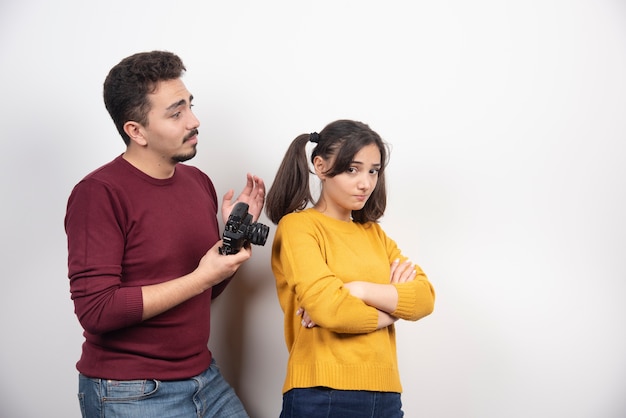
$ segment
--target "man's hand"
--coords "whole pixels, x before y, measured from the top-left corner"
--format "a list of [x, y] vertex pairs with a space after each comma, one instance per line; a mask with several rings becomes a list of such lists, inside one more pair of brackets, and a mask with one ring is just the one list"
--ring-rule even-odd
[[213, 286], [218, 284], [234, 275], [242, 264], [251, 257], [252, 252], [251, 248], [242, 247], [238, 253], [226, 256], [219, 253], [219, 249], [224, 243], [220, 240], [210, 249], [209, 249], [201, 259], [198, 266], [192, 274], [196, 277], [203, 291]]
[[226, 256], [219, 254], [219, 247], [223, 244], [220, 239], [202, 258], [198, 266], [193, 272], [175, 279], [142, 287], [143, 307], [143, 320], [151, 318], [170, 309], [218, 284], [231, 277], [245, 261], [251, 257], [251, 248], [243, 248], [236, 254]]
[[265, 186], [263, 181], [260, 177], [252, 175], [248, 173], [246, 185], [240, 195], [233, 201], [234, 194], [234, 190], [230, 189], [223, 197], [222, 206], [222, 212], [223, 222], [226, 223], [235, 204], [239, 202], [243, 202], [249, 205], [248, 211], [252, 216], [252, 221], [255, 222], [259, 217], [263, 209], [265, 198]]

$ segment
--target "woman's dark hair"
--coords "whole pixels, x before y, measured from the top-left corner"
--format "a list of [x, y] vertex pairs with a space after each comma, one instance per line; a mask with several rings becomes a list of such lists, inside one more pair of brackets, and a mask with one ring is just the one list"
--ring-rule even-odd
[[124, 124], [129, 121], [135, 121], [147, 127], [150, 104], [147, 94], [154, 92], [159, 81], [170, 80], [180, 78], [186, 69], [181, 59], [175, 54], [165, 51], [154, 51], [135, 54], [125, 58], [110, 70], [104, 82], [103, 91], [105, 106], [124, 142], [128, 145], [131, 140], [124, 130]]
[[281, 218], [287, 214], [296, 211], [305, 209], [309, 203], [313, 203], [309, 182], [310, 169], [306, 154], [306, 146], [309, 141], [318, 142], [310, 155], [310, 163], [317, 155], [327, 161], [334, 157], [333, 164], [325, 174], [330, 177], [346, 172], [351, 165], [356, 154], [365, 146], [374, 144], [378, 147], [381, 157], [381, 167], [378, 174], [378, 182], [370, 197], [362, 209], [352, 212], [352, 220], [359, 223], [375, 222], [383, 215], [386, 207], [385, 167], [388, 161], [388, 148], [380, 136], [367, 125], [361, 122], [350, 120], [338, 120], [329, 124], [318, 134], [302, 134], [295, 138], [288, 148], [267, 195], [265, 210], [268, 217], [274, 224], [278, 224]]

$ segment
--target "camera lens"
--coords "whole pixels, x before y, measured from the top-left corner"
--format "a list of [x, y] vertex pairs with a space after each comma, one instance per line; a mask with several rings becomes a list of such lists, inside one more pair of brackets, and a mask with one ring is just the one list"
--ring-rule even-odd
[[261, 245], [261, 246], [265, 245], [268, 235], [269, 231], [269, 227], [263, 224], [259, 223], [254, 223], [250, 225], [248, 237], [250, 242], [255, 245]]

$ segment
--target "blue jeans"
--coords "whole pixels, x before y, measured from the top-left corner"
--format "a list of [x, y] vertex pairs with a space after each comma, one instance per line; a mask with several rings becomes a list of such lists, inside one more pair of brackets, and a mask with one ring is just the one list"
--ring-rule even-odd
[[248, 415], [232, 387], [226, 381], [221, 374], [219, 369], [213, 360], [209, 368], [201, 374], [190, 379], [177, 381], [141, 380], [120, 381], [90, 378], [79, 373], [79, 392], [78, 397], [83, 418], [119, 418], [123, 417], [134, 418], [180, 418], [217, 417], [248, 418]]
[[290, 390], [283, 395], [283, 403], [280, 418], [385, 418], [400, 418], [404, 416], [402, 410], [401, 397], [400, 393], [344, 390], [338, 390], [322, 387], [314, 388], [298, 388]]

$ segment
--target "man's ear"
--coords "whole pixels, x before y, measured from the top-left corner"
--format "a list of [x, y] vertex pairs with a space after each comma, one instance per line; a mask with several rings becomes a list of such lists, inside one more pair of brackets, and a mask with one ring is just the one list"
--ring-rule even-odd
[[315, 171], [315, 173], [321, 180], [325, 180], [326, 178], [327, 165], [325, 160], [320, 156], [315, 156], [313, 160], [313, 167]]
[[144, 134], [144, 130], [142, 125], [137, 122], [133, 121], [127, 121], [124, 125], [124, 130], [129, 137], [131, 141], [136, 143], [138, 145], [143, 146], [147, 145], [147, 141]]

